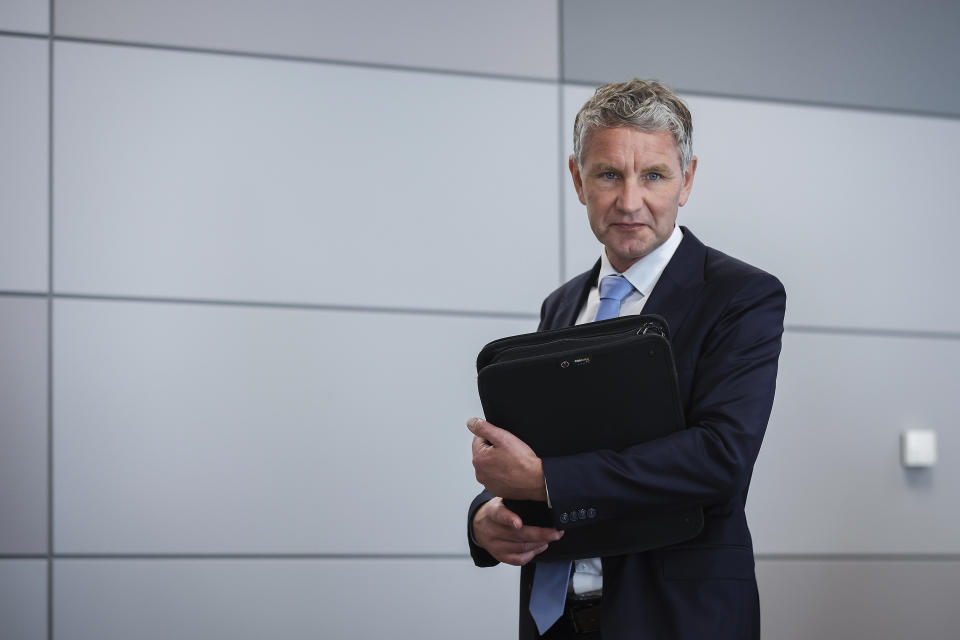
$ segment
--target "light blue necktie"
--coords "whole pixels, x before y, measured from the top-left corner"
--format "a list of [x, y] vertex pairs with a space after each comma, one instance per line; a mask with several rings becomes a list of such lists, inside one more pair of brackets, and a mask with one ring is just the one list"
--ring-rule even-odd
[[[529, 608], [541, 636], [545, 633], [563, 613], [571, 573], [572, 561], [546, 561], [536, 563]], [[600, 283], [600, 302], [595, 321], [618, 317], [622, 300], [634, 289], [628, 280], [618, 273], [603, 277]]]
[[600, 296], [600, 302], [595, 320], [596, 321], [618, 317], [622, 300], [633, 291], [633, 287], [629, 281], [621, 275], [618, 274], [606, 275], [601, 281], [599, 286]]

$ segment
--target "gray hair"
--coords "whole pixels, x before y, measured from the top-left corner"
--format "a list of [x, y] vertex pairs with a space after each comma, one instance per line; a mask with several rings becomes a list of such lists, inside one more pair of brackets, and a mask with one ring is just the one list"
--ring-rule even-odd
[[643, 132], [671, 131], [678, 148], [681, 173], [685, 173], [692, 160], [692, 119], [688, 108], [672, 90], [655, 80], [648, 81], [635, 78], [627, 82], [607, 84], [598, 88], [593, 96], [582, 107], [576, 117], [574, 127], [574, 156], [578, 166], [582, 166], [584, 146], [588, 133], [597, 128], [610, 128], [629, 126]]

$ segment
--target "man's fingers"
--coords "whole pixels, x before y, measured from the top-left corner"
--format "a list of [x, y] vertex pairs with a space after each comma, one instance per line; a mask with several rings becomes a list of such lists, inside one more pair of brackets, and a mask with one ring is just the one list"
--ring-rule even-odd
[[524, 526], [521, 518], [501, 503], [490, 514], [490, 518], [497, 524], [510, 530], [501, 534], [503, 539], [507, 539], [518, 542], [535, 542], [546, 543], [555, 541], [563, 537], [563, 531], [547, 527], [529, 526]]
[[527, 545], [539, 545], [554, 542], [560, 539], [563, 535], [563, 531], [546, 528], [526, 526], [519, 529], [504, 528], [494, 533], [494, 537], [500, 541], [512, 544]]
[[548, 544], [540, 542], [525, 542], [521, 544], [521, 548], [522, 552], [527, 553], [533, 552], [534, 553], [540, 553], [548, 547]]
[[496, 523], [514, 530], [519, 530], [523, 527], [521, 518], [516, 514], [505, 507], [494, 510], [491, 516], [495, 523]]
[[548, 545], [544, 544], [526, 552], [505, 552], [498, 559], [509, 564], [516, 566], [524, 566], [534, 559], [534, 557], [538, 555], [547, 549]]
[[474, 457], [481, 451], [484, 446], [490, 446], [485, 439], [477, 436], [474, 436], [472, 444], [472, 450]]
[[494, 498], [478, 511], [479, 522], [474, 522], [474, 531], [478, 540], [497, 560], [516, 566], [523, 566], [530, 562], [537, 555], [545, 551], [549, 544], [561, 538], [565, 532], [547, 527], [524, 526], [520, 517], [504, 506], [500, 498]]
[[467, 420], [467, 427], [474, 435], [495, 445], [495, 446], [503, 442], [506, 431], [495, 426], [481, 418], [474, 417]]
[[516, 531], [514, 539], [520, 541], [528, 543], [546, 543], [553, 542], [560, 539], [564, 533], [563, 531], [550, 528], [530, 526], [526, 526]]

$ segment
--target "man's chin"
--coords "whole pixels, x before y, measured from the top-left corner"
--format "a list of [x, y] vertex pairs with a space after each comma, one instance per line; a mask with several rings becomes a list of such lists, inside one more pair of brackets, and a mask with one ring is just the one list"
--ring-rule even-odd
[[635, 238], [628, 242], [615, 242], [607, 245], [608, 256], [613, 255], [634, 260], [644, 257], [662, 243], [658, 243], [656, 237]]
[[621, 273], [638, 261], [650, 253], [654, 247], [649, 247], [649, 245], [644, 245], [640, 246], [633, 246], [627, 249], [621, 248], [618, 250], [612, 250], [608, 245], [606, 249], [606, 255], [613, 266]]

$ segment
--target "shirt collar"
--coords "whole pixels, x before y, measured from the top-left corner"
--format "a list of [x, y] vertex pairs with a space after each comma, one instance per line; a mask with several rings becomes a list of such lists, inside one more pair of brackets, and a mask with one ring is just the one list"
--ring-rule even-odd
[[[673, 232], [665, 242], [629, 267], [622, 275], [632, 284], [635, 290], [639, 292], [645, 297], [649, 296], [654, 286], [675, 252], [683, 237], [679, 226], [675, 226]], [[601, 279], [605, 276], [619, 273], [611, 264], [606, 254], [606, 250], [601, 250], [601, 266], [596, 285], [598, 287]]]

